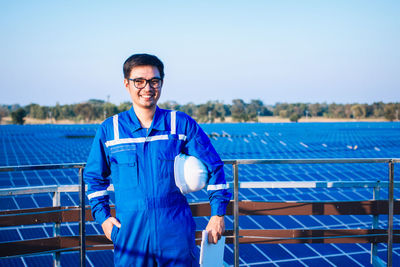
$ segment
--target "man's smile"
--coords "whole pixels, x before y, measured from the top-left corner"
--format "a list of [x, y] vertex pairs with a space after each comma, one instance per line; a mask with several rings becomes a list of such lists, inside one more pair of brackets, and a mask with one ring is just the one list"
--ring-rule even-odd
[[147, 100], [152, 98], [155, 96], [152, 94], [150, 95], [141, 95], [139, 96]]

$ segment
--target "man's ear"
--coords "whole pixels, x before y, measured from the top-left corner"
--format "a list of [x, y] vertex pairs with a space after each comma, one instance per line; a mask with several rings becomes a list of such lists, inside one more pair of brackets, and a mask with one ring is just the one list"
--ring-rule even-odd
[[129, 92], [129, 80], [128, 79], [124, 79], [123, 83], [124, 81], [124, 85], [128, 92]]

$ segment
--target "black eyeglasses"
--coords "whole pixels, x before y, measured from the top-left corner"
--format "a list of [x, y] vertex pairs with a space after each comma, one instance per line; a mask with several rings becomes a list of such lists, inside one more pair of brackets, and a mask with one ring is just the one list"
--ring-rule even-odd
[[149, 84], [151, 88], [156, 89], [157, 89], [161, 88], [163, 80], [160, 78], [154, 77], [156, 78], [147, 79], [149, 80], [142, 78], [128, 79], [128, 80], [133, 82], [134, 86], [138, 89], [142, 89], [146, 87], [147, 84]]

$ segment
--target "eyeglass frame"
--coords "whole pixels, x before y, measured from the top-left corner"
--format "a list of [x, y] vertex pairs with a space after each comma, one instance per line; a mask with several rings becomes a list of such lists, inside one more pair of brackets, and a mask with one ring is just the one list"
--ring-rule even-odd
[[[139, 78], [135, 78], [135, 79], [128, 78], [128, 81], [132, 81], [135, 88], [139, 90], [140, 90], [146, 87], [148, 83], [148, 85], [152, 88], [155, 89], [159, 89], [161, 88], [163, 83], [163, 79], [159, 77], [154, 77], [150, 79]], [[145, 82], [145, 85], [143, 87], [139, 88], [135, 85], [136, 80], [140, 80], [138, 79], [146, 81]], [[150, 81], [154, 79], [156, 79], [160, 81], [161, 82], [159, 87], [153, 87], [150, 82], [152, 82]]]

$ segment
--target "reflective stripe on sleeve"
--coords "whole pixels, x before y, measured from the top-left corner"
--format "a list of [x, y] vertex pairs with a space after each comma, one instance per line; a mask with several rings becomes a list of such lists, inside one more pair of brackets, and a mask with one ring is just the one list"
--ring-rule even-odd
[[176, 133], [176, 111], [172, 111], [171, 114], [171, 135], [177, 134]]
[[119, 140], [119, 131], [118, 118], [118, 114], [117, 114], [113, 116], [113, 120], [114, 136], [114, 140]]
[[101, 190], [103, 191], [99, 191], [89, 194], [88, 197], [89, 200], [93, 198], [101, 196], [108, 195], [108, 191], [106, 190]]
[[207, 187], [207, 191], [216, 190], [226, 189], [228, 188], [227, 184], [218, 184], [214, 185], [208, 185]]

